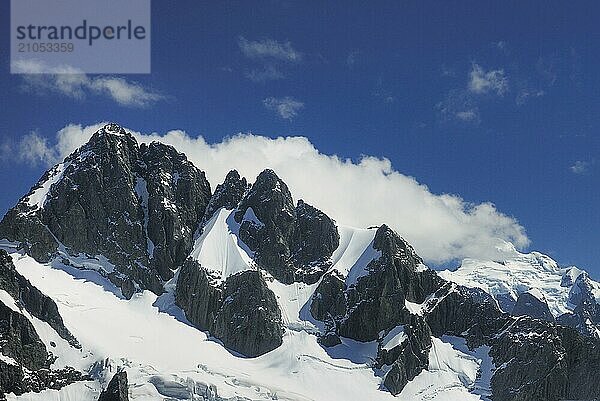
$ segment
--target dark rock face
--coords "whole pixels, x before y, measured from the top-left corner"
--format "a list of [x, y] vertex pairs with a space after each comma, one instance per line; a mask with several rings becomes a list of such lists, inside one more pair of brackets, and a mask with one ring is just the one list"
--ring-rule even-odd
[[70, 368], [55, 370], [50, 370], [50, 365], [53, 361], [32, 325], [25, 316], [0, 302], [0, 351], [4, 357], [0, 361], [0, 399], [7, 393], [14, 393], [18, 395], [31, 391], [40, 391], [48, 388], [59, 389], [73, 382], [85, 379], [82, 374]]
[[530, 293], [528, 291], [520, 294], [514, 307], [511, 314], [514, 316], [529, 316], [533, 318], [546, 320], [547, 321], [554, 321], [554, 318], [546, 302], [539, 299]]
[[[327, 273], [322, 279], [316, 290], [311, 303], [311, 313], [317, 319], [322, 321], [335, 333], [327, 333], [332, 339], [337, 335], [360, 341], [369, 341], [378, 340], [382, 332], [386, 333], [398, 325], [405, 325], [406, 340], [392, 350], [379, 350], [377, 362], [380, 367], [386, 365], [391, 367], [384, 380], [384, 385], [394, 394], [399, 394], [406, 384], [428, 366], [428, 356], [431, 345], [431, 331], [426, 321], [420, 316], [413, 315], [404, 307], [406, 299], [416, 303], [423, 303], [427, 296], [444, 283], [434, 272], [417, 268], [422, 261], [408, 244], [388, 227], [384, 225], [377, 230], [373, 243], [373, 248], [379, 251], [381, 256], [371, 261], [367, 266], [368, 274], [360, 278], [348, 288], [344, 280], [334, 271]], [[322, 345], [328, 345], [329, 341], [321, 341]]]
[[47, 323], [64, 339], [74, 346], [79, 347], [78, 342], [65, 326], [54, 301], [36, 288], [30, 282], [17, 272], [10, 257], [4, 250], [0, 250], [0, 287], [9, 293], [15, 300], [19, 300], [28, 312], [34, 316]]
[[508, 315], [501, 312], [490, 295], [479, 289], [473, 289], [459, 286], [453, 283], [445, 282], [442, 287], [430, 296], [427, 302], [425, 318], [434, 336], [439, 337], [445, 334], [466, 338], [469, 345], [475, 347], [485, 344], [500, 331], [507, 321]]
[[140, 150], [142, 160], [146, 165], [146, 171], [141, 174], [147, 183], [148, 201], [148, 237], [154, 245], [154, 252], [149, 255], [153, 261], [149, 264], [158, 271], [162, 279], [170, 279], [173, 275], [172, 270], [181, 264], [186, 259], [193, 244], [193, 234], [202, 218], [211, 195], [210, 185], [206, 179], [205, 174], [196, 168], [182, 153], [178, 153], [174, 148], [154, 141], [149, 146], [141, 145]]
[[329, 315], [336, 321], [339, 335], [361, 341], [372, 341], [378, 339], [380, 333], [405, 322], [409, 312], [404, 308], [405, 299], [421, 304], [425, 297], [439, 287], [443, 281], [433, 272], [428, 270], [418, 271], [417, 267], [422, 261], [405, 241], [384, 225], [378, 229], [374, 239], [373, 248], [381, 252], [381, 256], [369, 263], [367, 267], [369, 274], [359, 278], [356, 284], [347, 289], [344, 282], [333, 272], [325, 274], [312, 300], [311, 311], [315, 318], [323, 320]]
[[569, 302], [575, 306], [572, 312], [565, 313], [557, 318], [559, 323], [576, 329], [586, 336], [600, 339], [600, 307], [594, 295], [591, 280], [586, 272], [582, 272], [575, 280], [571, 289], [569, 296]]
[[[500, 367], [492, 378], [493, 401], [522, 401], [576, 399], [596, 399], [599, 393], [600, 374], [595, 364], [600, 363], [600, 347], [598, 341], [583, 337], [574, 330], [527, 316], [515, 318], [501, 311], [493, 298], [482, 290], [465, 288], [443, 280], [432, 271], [417, 268], [421, 260], [407, 244], [387, 227], [381, 226], [376, 234], [373, 247], [381, 252], [381, 256], [367, 264], [368, 273], [348, 288], [342, 277], [333, 272], [327, 273], [321, 281], [312, 299], [311, 312], [314, 317], [326, 323], [326, 334], [321, 342], [323, 346], [335, 345], [339, 335], [361, 341], [377, 340], [398, 325], [403, 325], [406, 339], [392, 349], [379, 349], [375, 366], [388, 369], [384, 381], [385, 387], [394, 394], [399, 394], [407, 383], [428, 366], [428, 356], [431, 345], [431, 336], [453, 335], [465, 338], [470, 348], [488, 344], [495, 365]], [[405, 300], [421, 305], [423, 316], [414, 315], [404, 308]], [[573, 373], [581, 374], [581, 379], [575, 377]], [[529, 302], [524, 297], [520, 303]]]
[[[575, 331], [540, 319], [535, 319], [528, 316], [512, 317], [500, 311], [489, 295], [479, 290], [468, 289], [448, 283], [434, 294], [429, 300], [434, 306], [426, 311], [425, 318], [435, 336], [446, 334], [464, 337], [471, 348], [485, 344], [489, 345], [494, 364], [499, 367], [492, 378], [493, 401], [521, 401], [577, 399], [594, 399], [600, 394], [596, 383], [600, 380], [600, 374], [590, 366], [600, 362], [600, 343], [596, 340], [585, 338]], [[581, 372], [582, 377], [581, 381], [575, 376], [574, 371]], [[585, 354], [584, 348], [588, 350], [589, 354]], [[590, 387], [587, 383], [594, 382]]]
[[12, 358], [18, 363], [32, 370], [37, 370], [48, 367], [49, 356], [44, 345], [29, 321], [25, 316], [0, 303], [0, 335], [2, 339], [2, 354]]
[[504, 367], [497, 370], [491, 380], [494, 401], [517, 401], [580, 399], [596, 399], [600, 393], [599, 375], [597, 365], [600, 360], [600, 342], [580, 336], [575, 330], [528, 318], [519, 318], [515, 321], [509, 322], [505, 330], [491, 342], [492, 346], [490, 353], [494, 359], [494, 364]]
[[312, 300], [310, 309], [312, 316], [318, 320], [326, 322], [335, 317], [345, 316], [346, 312], [346, 296], [345, 292], [346, 288], [344, 279], [335, 272], [324, 275]]
[[282, 344], [283, 328], [281, 313], [274, 294], [267, 286], [259, 271], [244, 271], [228, 278], [225, 283], [222, 302], [219, 310], [216, 315], [212, 332], [218, 338], [233, 349], [249, 357], [259, 356], [276, 348]]
[[115, 374], [110, 381], [107, 387], [101, 394], [98, 401], [129, 401], [128, 394], [128, 385], [127, 374], [125, 370], [115, 373]]
[[395, 395], [399, 394], [409, 381], [413, 380], [420, 372], [428, 367], [429, 357], [429, 352], [432, 343], [431, 336], [431, 332], [427, 324], [420, 316], [413, 315], [408, 319], [409, 323], [404, 326], [404, 332], [407, 338], [399, 345], [388, 351], [380, 349], [378, 353], [378, 364], [392, 366], [384, 379], [384, 385], [391, 393]]
[[370, 262], [367, 267], [369, 274], [363, 277], [359, 278], [355, 286], [348, 289], [346, 293], [348, 304], [347, 308], [350, 312], [340, 322], [339, 332], [342, 336], [351, 338], [361, 341], [371, 341], [378, 338], [378, 333], [391, 328], [406, 321], [407, 311], [404, 306], [407, 299], [412, 302], [421, 303], [429, 293], [439, 286], [439, 278], [432, 272], [428, 270], [420, 272], [416, 268], [422, 261], [408, 244], [388, 227], [384, 225], [378, 229], [374, 239], [373, 248], [381, 252], [381, 257]]
[[[323, 265], [339, 245], [339, 236], [336, 225], [329, 217], [319, 210], [299, 199], [296, 209], [296, 222], [293, 236], [291, 242], [292, 258], [298, 266], [308, 268], [312, 265]], [[306, 269], [309, 271], [299, 273], [302, 275], [311, 275], [310, 269]]]
[[218, 185], [217, 186], [208, 204], [205, 215], [205, 221], [210, 219], [211, 217], [218, 209], [223, 208], [230, 210], [235, 209], [242, 199], [249, 188], [249, 186], [245, 178], [241, 177], [236, 170], [231, 170], [227, 175], [223, 183]]
[[224, 283], [216, 283], [197, 262], [188, 259], [180, 271], [176, 291], [176, 302], [185, 312], [188, 319], [201, 329], [206, 330], [222, 341], [225, 346], [248, 357], [259, 356], [276, 348], [282, 344], [283, 328], [281, 313], [274, 294], [267, 286], [259, 271], [244, 271], [229, 277]]
[[252, 187], [240, 203], [234, 219], [240, 224], [240, 238], [255, 253], [254, 257], [258, 265], [271, 273], [275, 278], [284, 283], [289, 284], [295, 281], [302, 281], [310, 284], [316, 282], [329, 267], [328, 259], [339, 244], [339, 234], [333, 220], [317, 209], [301, 201], [294, 207], [291, 194], [286, 184], [271, 170], [265, 170], [260, 174]]
[[[130, 297], [136, 288], [149, 289], [158, 294], [162, 292], [162, 281], [172, 277], [172, 271], [185, 260], [193, 244], [193, 235], [203, 216], [211, 194], [209, 185], [203, 173], [172, 147], [156, 143], [138, 145], [135, 139], [118, 126], [111, 124], [96, 132], [88, 143], [66, 158], [64, 162], [44, 175], [36, 187], [7, 214], [0, 224], [0, 237], [20, 242], [34, 258], [46, 262], [57, 252], [59, 240], [71, 254], [104, 255], [117, 267], [117, 271], [106, 273], [109, 279], [119, 286], [126, 297]], [[39, 197], [37, 190], [45, 185], [49, 187], [46, 199], [40, 206], [28, 204]]]
[[[40, 391], [47, 388], [59, 389], [68, 384], [82, 379], [82, 375], [71, 368], [59, 370], [51, 370], [52, 357], [47, 351], [31, 323], [23, 314], [0, 302], [0, 351], [2, 355], [13, 360], [0, 359], [0, 399], [3, 394], [12, 392], [18, 395], [30, 391]], [[50, 324], [63, 338], [76, 344], [76, 341], [64, 326], [53, 301], [41, 293], [26, 280], [16, 272], [9, 257], [4, 251], [0, 249], [0, 287], [23, 305], [32, 315], [36, 316]]]
[[220, 306], [223, 292], [221, 286], [208, 276], [207, 270], [203, 268], [195, 261], [188, 259], [180, 269], [176, 289], [176, 302], [184, 311], [189, 321], [204, 330], [210, 330], [214, 321], [216, 313]]

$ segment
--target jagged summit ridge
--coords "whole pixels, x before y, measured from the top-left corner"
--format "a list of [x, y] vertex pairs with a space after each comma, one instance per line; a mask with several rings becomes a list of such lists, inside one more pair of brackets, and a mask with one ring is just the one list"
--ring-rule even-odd
[[[87, 255], [92, 258], [98, 255], [106, 256], [111, 265], [104, 268], [102, 272], [122, 289], [124, 295], [129, 297], [138, 289], [149, 289], [157, 293], [162, 292], [162, 281], [171, 278], [174, 270], [185, 260], [193, 243], [193, 236], [202, 218], [211, 195], [210, 186], [203, 173], [172, 147], [157, 142], [139, 145], [135, 138], [116, 125], [107, 125], [93, 135], [89, 142], [77, 150], [42, 178], [29, 195], [21, 200], [4, 218], [0, 224], [0, 231], [5, 238], [22, 243], [37, 260], [48, 261], [59, 252], [65, 257]], [[31, 208], [31, 198], [41, 198], [37, 208]]]

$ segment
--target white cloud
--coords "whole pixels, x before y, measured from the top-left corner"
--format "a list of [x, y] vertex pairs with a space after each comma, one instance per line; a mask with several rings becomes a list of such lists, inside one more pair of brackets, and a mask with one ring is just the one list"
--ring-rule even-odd
[[4, 151], [7, 158], [12, 158], [35, 166], [40, 165], [51, 166], [61, 161], [75, 150], [88, 141], [93, 134], [107, 123], [98, 123], [96, 124], [83, 127], [81, 125], [71, 124], [64, 127], [55, 134], [55, 140], [53, 144], [48, 144], [48, 139], [37, 132], [33, 131], [23, 136], [16, 146], [6, 143]]
[[518, 94], [515, 101], [516, 101], [517, 105], [521, 106], [531, 99], [541, 97], [545, 95], [545, 91], [543, 90], [535, 90], [524, 88], [526, 89], [521, 89]]
[[456, 118], [457, 118], [464, 121], [470, 121], [468, 122], [475, 121], [476, 121], [480, 118], [476, 109], [469, 109], [471, 110], [460, 111], [455, 113]]
[[243, 37], [239, 37], [238, 42], [239, 48], [246, 57], [256, 59], [272, 59], [290, 62], [298, 62], [302, 60], [302, 54], [293, 48], [289, 41], [284, 43], [271, 39], [266, 39], [259, 41], [250, 41]]
[[290, 120], [297, 116], [298, 112], [304, 107], [304, 103], [301, 102], [291, 97], [286, 97], [280, 98], [270, 97], [263, 100], [264, 106], [269, 110], [276, 112], [281, 118]]
[[504, 95], [508, 90], [508, 79], [502, 69], [496, 70], [484, 71], [479, 65], [474, 63], [469, 74], [469, 79], [468, 88], [472, 93], [483, 94], [488, 93], [491, 91], [500, 96]]
[[[16, 153], [12, 153], [17, 156], [19, 160], [24, 161], [30, 164], [35, 165], [41, 164], [46, 165], [53, 165], [57, 160], [57, 152], [54, 147], [49, 146], [46, 138], [41, 136], [37, 132], [33, 131], [24, 136], [19, 143]], [[12, 148], [11, 153], [14, 151]]]
[[448, 92], [445, 99], [437, 104], [436, 107], [438, 110], [443, 121], [447, 121], [460, 120], [458, 121], [474, 124], [480, 124], [480, 115], [478, 106], [476, 101], [470, 93], [464, 90], [455, 89]]
[[254, 69], [246, 73], [245, 76], [249, 79], [254, 82], [264, 82], [273, 80], [277, 80], [285, 78], [285, 76], [276, 66], [270, 65], [266, 65], [261, 69]]
[[585, 174], [589, 172], [589, 169], [591, 165], [591, 162], [578, 160], [571, 166], [568, 168], [575, 174]]
[[120, 77], [106, 76], [91, 77], [68, 66], [53, 69], [54, 74], [42, 74], [41, 71], [47, 71], [41, 63], [29, 61], [17, 61], [14, 65], [15, 70], [22, 74], [26, 89], [33, 91], [47, 91], [59, 93], [77, 99], [83, 99], [89, 94], [106, 96], [122, 106], [135, 107], [147, 107], [166, 98], [162, 95], [150, 90], [135, 82], [132, 82]]
[[[234, 168], [251, 181], [265, 168], [272, 168], [289, 186], [296, 200], [303, 199], [319, 208], [334, 218], [338, 223], [361, 227], [384, 223], [389, 225], [409, 241], [426, 260], [435, 264], [465, 257], [485, 258], [498, 260], [505, 256], [501, 246], [503, 240], [511, 241], [520, 248], [530, 243], [522, 227], [514, 218], [501, 214], [492, 203], [472, 204], [455, 195], [445, 194], [437, 195], [411, 177], [394, 170], [388, 159], [365, 156], [358, 162], [320, 153], [305, 137], [272, 138], [248, 134], [234, 136], [214, 144], [207, 143], [203, 137], [194, 138], [181, 131], [176, 130], [161, 134], [133, 133], [140, 142], [158, 140], [170, 144], [187, 155], [194, 164], [205, 172], [213, 188], [222, 181], [229, 170]], [[101, 124], [91, 126], [69, 125], [57, 133], [57, 142], [52, 151], [61, 159], [79, 145], [84, 143]]]
[[496, 48], [504, 53], [509, 53], [509, 49], [508, 42], [507, 42], [503, 40], [499, 40], [501, 41], [493, 42], [493, 44]]

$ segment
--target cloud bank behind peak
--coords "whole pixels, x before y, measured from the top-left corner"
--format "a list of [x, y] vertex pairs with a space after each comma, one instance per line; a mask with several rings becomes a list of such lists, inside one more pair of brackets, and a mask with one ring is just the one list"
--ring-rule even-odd
[[[472, 204], [453, 194], [435, 194], [418, 181], [395, 170], [388, 159], [369, 156], [364, 156], [358, 161], [320, 153], [307, 137], [281, 137], [274, 139], [254, 134], [240, 134], [225, 138], [221, 142], [210, 144], [202, 137], [193, 137], [181, 130], [173, 130], [163, 134], [131, 132], [141, 142], [159, 141], [171, 145], [188, 156], [197, 167], [205, 171], [213, 188], [222, 181], [229, 170], [236, 169], [252, 182], [263, 169], [272, 168], [288, 185], [296, 200], [302, 199], [324, 211], [340, 224], [362, 227], [386, 223], [411, 243], [426, 261], [437, 264], [467, 257], [498, 260], [507, 256], [506, 240], [520, 248], [527, 246], [529, 241], [524, 229], [515, 219], [502, 213], [491, 203]], [[40, 155], [21, 155], [23, 160], [43, 160], [50, 164], [59, 161], [88, 140], [103, 124], [84, 126], [73, 124], [65, 127], [56, 133], [56, 142], [50, 145], [30, 133], [22, 141], [36, 141], [35, 146], [26, 146], [22, 143], [19, 149], [40, 151]]]

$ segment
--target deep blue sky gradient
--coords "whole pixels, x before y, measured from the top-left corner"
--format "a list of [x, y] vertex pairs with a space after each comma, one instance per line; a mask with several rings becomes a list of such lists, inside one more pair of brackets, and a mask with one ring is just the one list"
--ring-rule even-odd
[[[91, 95], [80, 101], [56, 94], [25, 91], [21, 77], [9, 75], [9, 2], [0, 3], [1, 26], [0, 97], [0, 144], [15, 143], [25, 134], [34, 130], [52, 140], [56, 131], [70, 123], [89, 124], [109, 119], [142, 132], [182, 129], [193, 135], [202, 134], [210, 143], [241, 131], [271, 136], [300, 135], [308, 137], [321, 152], [357, 159], [362, 154], [388, 157], [398, 171], [415, 177], [436, 193], [456, 193], [471, 202], [491, 201], [526, 227], [533, 248], [549, 254], [563, 264], [576, 264], [600, 278], [600, 136], [600, 35], [598, 2], [518, 1], [493, 2], [485, 1], [429, 1], [319, 2], [313, 1], [211, 2], [154, 0], [152, 18], [152, 75], [131, 75], [126, 77], [166, 95], [169, 99], [145, 109], [122, 107], [105, 97]], [[466, 91], [469, 74], [475, 63], [486, 71], [503, 69], [508, 80], [508, 90], [502, 97], [492, 93], [475, 97], [480, 121], [468, 122], [442, 115], [441, 105], [450, 95]], [[304, 56], [301, 62], [280, 65], [285, 78], [256, 84], [244, 75], [261, 64], [243, 56], [238, 45], [240, 35], [251, 41], [269, 38], [290, 44]], [[5, 213], [37, 180], [46, 166], [28, 166], [4, 154], [0, 164], [0, 213]], [[306, 105], [291, 122], [266, 109], [261, 100], [270, 97], [294, 97]], [[517, 102], [518, 95], [525, 89], [544, 95]], [[577, 161], [587, 162], [588, 170], [576, 175], [570, 168]], [[355, 62], [347, 63], [353, 53]]]

